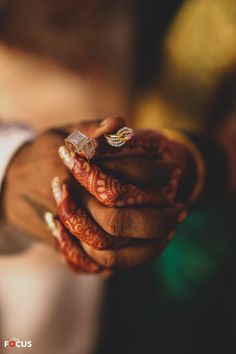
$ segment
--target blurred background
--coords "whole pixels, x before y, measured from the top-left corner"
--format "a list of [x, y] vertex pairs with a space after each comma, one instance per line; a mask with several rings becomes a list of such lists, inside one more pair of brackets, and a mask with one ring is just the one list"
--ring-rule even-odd
[[[111, 112], [129, 113], [127, 117], [136, 118], [142, 108], [138, 124], [142, 126], [144, 112], [148, 109], [149, 125], [166, 124], [184, 125], [196, 129], [200, 129], [212, 120], [229, 114], [234, 110], [235, 98], [235, 0], [230, 0], [150, 1], [122, 1], [110, 2], [98, 0], [89, 1], [85, 4], [77, 0], [45, 0], [39, 1], [15, 0], [1, 0], [0, 6], [1, 26], [1, 92], [0, 101], [2, 115], [12, 119], [23, 116], [26, 120], [34, 115], [33, 124], [39, 126], [50, 124], [53, 118], [56, 123], [61, 120], [87, 118], [93, 116], [105, 116]], [[88, 103], [87, 96], [93, 97]], [[97, 95], [99, 85], [100, 96]]]
[[[230, 137], [236, 130], [236, 0], [139, 0], [135, 1], [75, 0], [0, 0], [0, 114], [2, 121], [17, 121], [29, 124], [38, 131], [70, 122], [116, 114], [123, 115], [130, 125], [141, 128], [159, 129], [164, 127], [204, 133], [210, 136], [219, 136], [226, 130]], [[190, 216], [178, 230], [177, 236], [154, 264], [135, 269], [104, 282], [106, 289], [102, 320], [103, 330], [95, 350], [101, 354], [132, 353], [139, 354], [170, 353], [174, 350], [178, 353], [213, 352], [217, 349], [228, 353], [231, 345], [235, 346], [235, 235], [236, 231], [235, 212], [235, 196], [225, 200], [195, 208]], [[1, 233], [9, 237], [0, 237], [0, 294], [0, 307], [3, 326], [9, 312], [5, 309], [17, 309], [26, 299], [23, 293], [20, 303], [15, 300], [4, 302], [7, 295], [12, 292], [15, 277], [27, 276], [29, 270], [23, 261], [32, 246], [31, 241], [8, 229]], [[31, 273], [41, 265], [41, 256], [50, 251], [42, 246], [41, 251], [31, 261]], [[46, 317], [47, 299], [46, 294], [41, 309], [41, 329]], [[58, 338], [58, 332], [51, 337], [50, 330], [43, 332], [45, 342]], [[58, 281], [58, 291], [64, 294], [66, 304], [65, 283]], [[18, 333], [21, 320], [8, 324]], [[59, 270], [50, 267], [52, 283]], [[32, 309], [30, 316], [37, 322], [39, 314]], [[22, 259], [22, 268], [18, 268], [17, 257]], [[52, 344], [51, 353], [59, 353]], [[11, 277], [5, 277], [10, 268]]]

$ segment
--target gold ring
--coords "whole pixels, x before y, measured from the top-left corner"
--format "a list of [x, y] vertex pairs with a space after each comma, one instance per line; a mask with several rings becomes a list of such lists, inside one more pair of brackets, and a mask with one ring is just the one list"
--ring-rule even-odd
[[87, 158], [88, 160], [92, 158], [95, 155], [96, 143], [95, 139], [92, 139], [88, 137], [83, 134], [78, 130], [76, 130], [70, 134], [65, 140], [65, 144], [70, 151], [77, 153], [82, 156]]
[[104, 135], [106, 139], [108, 144], [115, 147], [120, 147], [122, 146], [135, 135], [132, 129], [127, 127], [124, 127], [120, 129], [114, 134], [106, 134]]

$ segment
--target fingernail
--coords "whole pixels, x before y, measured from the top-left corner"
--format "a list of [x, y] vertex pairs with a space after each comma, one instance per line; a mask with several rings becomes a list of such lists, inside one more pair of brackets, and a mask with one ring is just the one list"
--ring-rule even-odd
[[52, 234], [56, 239], [60, 240], [60, 231], [56, 224], [54, 215], [50, 212], [46, 212], [44, 215], [44, 219], [46, 223], [48, 228], [52, 233]]
[[71, 169], [73, 168], [74, 164], [74, 158], [73, 160], [74, 154], [68, 150], [65, 146], [61, 146], [58, 151], [59, 155], [66, 165]]
[[182, 211], [179, 215], [178, 220], [179, 223], [183, 222], [186, 218], [187, 216], [187, 212], [186, 211]]
[[57, 203], [59, 203], [61, 201], [62, 195], [62, 189], [61, 182], [59, 177], [54, 177], [52, 181], [52, 189], [53, 195]]
[[47, 225], [50, 230], [50, 231], [54, 232], [56, 229], [57, 228], [56, 225], [55, 221], [54, 216], [51, 212], [46, 212], [44, 215], [44, 219]]

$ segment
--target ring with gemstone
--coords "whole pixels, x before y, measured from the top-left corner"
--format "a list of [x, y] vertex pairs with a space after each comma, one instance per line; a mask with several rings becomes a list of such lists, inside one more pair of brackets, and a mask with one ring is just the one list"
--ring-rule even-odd
[[90, 138], [81, 133], [79, 130], [76, 130], [70, 134], [65, 140], [65, 144], [70, 151], [77, 153], [81, 156], [86, 157], [84, 158], [91, 159], [95, 155], [95, 151], [97, 146], [95, 139]]
[[135, 135], [132, 129], [127, 127], [124, 127], [120, 129], [115, 133], [113, 134], [106, 134], [104, 135], [106, 139], [108, 144], [115, 147], [120, 147], [122, 146]]

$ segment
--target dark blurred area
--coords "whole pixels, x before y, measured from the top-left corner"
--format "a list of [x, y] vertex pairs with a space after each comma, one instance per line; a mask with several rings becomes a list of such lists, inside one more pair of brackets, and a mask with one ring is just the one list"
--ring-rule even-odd
[[163, 1], [148, 1], [145, 5], [144, 1], [140, 0], [135, 2], [136, 19], [135, 28], [136, 28], [135, 35], [135, 55], [136, 60], [134, 64], [135, 69], [134, 72], [134, 86], [138, 92], [141, 90], [143, 91], [157, 84], [162, 62], [162, 50], [166, 34], [173, 18], [183, 2], [183, 0]]

